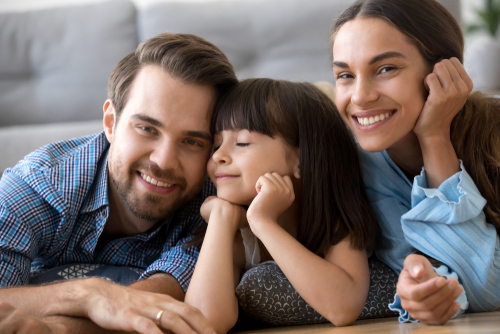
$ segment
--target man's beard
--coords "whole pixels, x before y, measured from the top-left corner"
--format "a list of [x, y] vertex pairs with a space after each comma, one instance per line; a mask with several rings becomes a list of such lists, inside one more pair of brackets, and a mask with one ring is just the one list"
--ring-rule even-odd
[[[135, 217], [155, 223], [169, 218], [182, 206], [192, 199], [202, 190], [203, 178], [200, 183], [188, 188], [187, 181], [182, 177], [176, 177], [172, 170], [163, 170], [154, 164], [147, 165], [145, 168], [139, 163], [132, 165], [128, 171], [123, 171], [121, 161], [115, 160], [116, 164], [114, 170], [116, 174], [112, 172], [110, 167], [109, 177], [117, 193], [126, 207]], [[166, 179], [175, 184], [179, 187], [175, 196], [174, 200], [169, 203], [161, 203], [166, 201], [165, 196], [157, 195], [148, 191], [143, 195], [139, 195], [133, 191], [132, 180], [137, 175], [137, 170], [146, 171], [156, 179]]]

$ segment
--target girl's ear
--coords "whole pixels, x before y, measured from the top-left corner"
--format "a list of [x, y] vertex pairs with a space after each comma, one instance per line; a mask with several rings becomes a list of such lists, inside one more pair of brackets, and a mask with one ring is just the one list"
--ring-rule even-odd
[[297, 148], [293, 150], [291, 162], [292, 162], [293, 174], [295, 178], [300, 179], [300, 155], [299, 148]]

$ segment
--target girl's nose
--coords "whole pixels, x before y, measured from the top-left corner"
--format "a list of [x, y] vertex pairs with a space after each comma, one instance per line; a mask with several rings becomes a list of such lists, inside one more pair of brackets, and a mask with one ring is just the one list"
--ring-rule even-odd
[[214, 161], [216, 163], [220, 165], [229, 164], [231, 163], [231, 160], [229, 156], [222, 147], [221, 145], [217, 150], [213, 153], [212, 158]]

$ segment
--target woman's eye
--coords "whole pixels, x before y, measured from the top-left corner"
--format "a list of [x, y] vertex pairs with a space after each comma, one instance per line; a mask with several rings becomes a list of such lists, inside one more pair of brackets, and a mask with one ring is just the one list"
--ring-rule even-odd
[[396, 68], [394, 67], [387, 66], [382, 68], [381, 67], [380, 73], [387, 73], [391, 71], [396, 70]]
[[350, 74], [346, 73], [342, 73], [337, 76], [337, 80], [342, 80], [351, 79], [354, 77]]
[[139, 128], [140, 130], [149, 134], [153, 134], [157, 131], [153, 128], [148, 126], [139, 126]]
[[236, 146], [243, 147], [245, 147], [249, 145], [249, 143], [236, 143]]

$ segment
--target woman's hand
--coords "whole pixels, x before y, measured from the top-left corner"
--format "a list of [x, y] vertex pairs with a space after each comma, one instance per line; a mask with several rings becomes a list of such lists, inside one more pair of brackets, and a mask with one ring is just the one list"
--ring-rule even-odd
[[457, 58], [454, 57], [450, 59], [445, 59], [435, 64], [433, 71], [425, 78], [424, 83], [429, 91], [429, 95], [417, 122], [413, 130], [419, 138], [431, 136], [441, 136], [445, 135], [449, 138], [450, 127], [453, 119], [456, 115], [463, 107], [473, 87], [472, 81], [465, 70], [463, 66]]
[[458, 311], [461, 305], [456, 300], [462, 291], [457, 280], [453, 279], [446, 280], [446, 279], [437, 275], [428, 259], [420, 255], [410, 254], [405, 260], [403, 269], [400, 274], [397, 286], [397, 293], [401, 300], [401, 304], [403, 309], [409, 312], [412, 318], [416, 319], [425, 324], [432, 325], [443, 325], [453, 317]]
[[211, 196], [206, 198], [200, 209], [201, 216], [202, 216], [208, 224], [211, 216], [214, 212], [217, 216], [217, 221], [222, 221], [229, 222], [236, 231], [241, 228], [248, 225], [246, 216], [246, 212], [244, 208], [238, 205], [233, 204], [216, 196]]
[[293, 202], [295, 198], [292, 181], [289, 176], [282, 176], [276, 173], [267, 173], [259, 178], [256, 184], [257, 195], [248, 208], [247, 216], [248, 222], [253, 232], [257, 235], [256, 224], [263, 223], [276, 223], [278, 218]]

